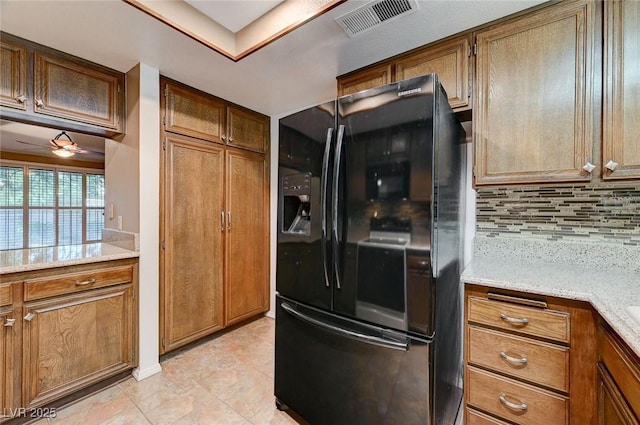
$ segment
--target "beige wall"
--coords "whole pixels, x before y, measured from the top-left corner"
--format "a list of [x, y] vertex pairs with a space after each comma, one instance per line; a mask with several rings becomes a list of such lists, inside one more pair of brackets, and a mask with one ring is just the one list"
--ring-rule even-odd
[[[136, 187], [139, 180], [139, 116], [140, 70], [138, 65], [127, 73], [127, 87], [126, 91], [127, 101], [127, 124], [126, 133], [121, 141], [105, 140], [105, 227], [139, 234], [140, 213], [139, 209], [140, 201], [140, 194]], [[118, 217], [122, 217], [122, 229], [118, 225]], [[110, 215], [113, 207], [113, 217]]]

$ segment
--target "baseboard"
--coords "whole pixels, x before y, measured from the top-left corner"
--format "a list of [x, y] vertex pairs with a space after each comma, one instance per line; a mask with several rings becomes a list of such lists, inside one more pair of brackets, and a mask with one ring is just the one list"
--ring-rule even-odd
[[149, 377], [161, 372], [162, 370], [160, 363], [157, 363], [144, 369], [137, 368], [133, 370], [132, 375], [137, 381], [141, 381]]

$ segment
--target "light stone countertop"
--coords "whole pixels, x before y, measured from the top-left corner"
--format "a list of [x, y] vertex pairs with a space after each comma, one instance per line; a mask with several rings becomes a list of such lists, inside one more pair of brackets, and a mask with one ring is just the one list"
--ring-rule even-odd
[[25, 249], [9, 250], [0, 251], [0, 275], [19, 272], [45, 269], [72, 265], [139, 257], [139, 252], [121, 248], [105, 243], [100, 242], [96, 243]]
[[[640, 272], [636, 269], [640, 264], [640, 250], [636, 247], [613, 247], [594, 244], [563, 244], [554, 241], [548, 245], [536, 243], [497, 246], [493, 241], [480, 241], [480, 248], [476, 240], [474, 259], [465, 269], [462, 275], [462, 281], [467, 283], [589, 302], [610, 326], [620, 335], [636, 354], [640, 357], [640, 323], [636, 322], [625, 308], [631, 306], [640, 306]], [[609, 251], [609, 256], [602, 256], [602, 262], [594, 252]], [[592, 255], [592, 263], [586, 260]], [[532, 248], [531, 256], [526, 254]], [[541, 255], [550, 246], [546, 253]]]

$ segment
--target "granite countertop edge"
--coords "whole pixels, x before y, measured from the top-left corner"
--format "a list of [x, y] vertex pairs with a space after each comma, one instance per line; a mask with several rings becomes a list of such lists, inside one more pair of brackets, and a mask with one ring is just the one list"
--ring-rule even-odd
[[491, 259], [475, 259], [464, 270], [461, 277], [462, 283], [480, 285], [498, 289], [505, 289], [580, 301], [588, 302], [640, 358], [640, 325], [626, 312], [626, 307], [640, 305], [640, 289], [630, 291], [628, 288], [639, 287], [640, 277], [639, 273], [603, 268], [568, 267], [544, 262], [528, 262], [507, 263]]
[[[0, 275], [5, 275], [22, 272], [42, 270], [60, 267], [108, 261], [140, 257], [139, 251], [129, 250], [105, 243], [84, 244], [82, 247], [93, 246], [100, 246], [100, 254], [84, 254], [80, 257], [66, 259], [46, 260], [23, 264], [6, 265], [4, 262], [0, 262]], [[53, 250], [59, 247], [52, 247]], [[19, 251], [28, 251], [26, 250], [16, 250]]]

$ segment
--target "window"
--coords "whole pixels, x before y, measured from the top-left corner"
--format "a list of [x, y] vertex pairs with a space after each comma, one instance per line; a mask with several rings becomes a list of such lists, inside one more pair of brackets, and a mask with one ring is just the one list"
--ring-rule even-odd
[[101, 235], [104, 224], [104, 176], [101, 172], [20, 165], [2, 165], [0, 169], [0, 250], [76, 244], [101, 240]]

